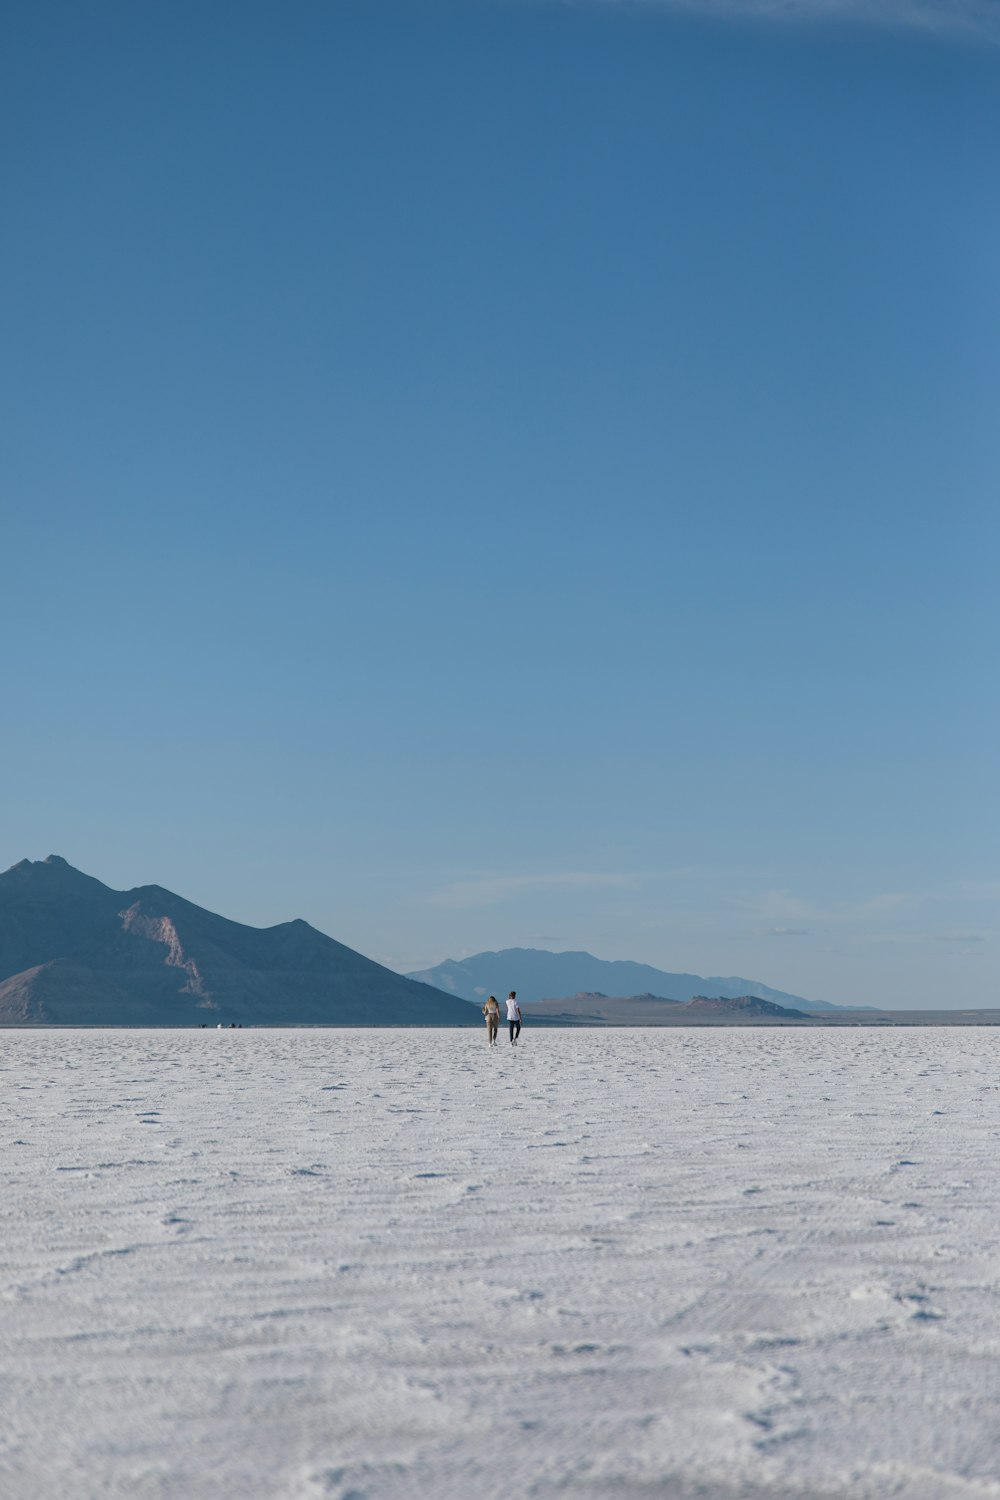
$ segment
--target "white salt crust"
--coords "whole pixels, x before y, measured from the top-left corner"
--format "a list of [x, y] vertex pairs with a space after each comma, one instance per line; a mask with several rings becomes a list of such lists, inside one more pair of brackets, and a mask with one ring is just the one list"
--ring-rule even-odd
[[1000, 1495], [999, 1031], [939, 1028], [890, 1030], [530, 1030], [490, 1051], [478, 1026], [467, 1031], [33, 1031], [0, 1033], [3, 1240], [0, 1261], [0, 1493], [16, 1500], [520, 1500], [882, 1500], [963, 1500]]

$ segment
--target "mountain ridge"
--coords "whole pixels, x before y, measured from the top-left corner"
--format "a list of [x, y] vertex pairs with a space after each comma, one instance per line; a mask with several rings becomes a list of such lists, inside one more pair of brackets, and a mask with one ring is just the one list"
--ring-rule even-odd
[[603, 960], [581, 950], [557, 951], [514, 948], [480, 953], [462, 960], [446, 960], [432, 968], [409, 973], [406, 977], [432, 985], [474, 1003], [487, 993], [506, 993], [511, 987], [528, 1003], [553, 996], [569, 996], [581, 993], [601, 993], [612, 996], [656, 995], [682, 1002], [704, 993], [730, 999], [749, 994], [776, 1004], [816, 1013], [852, 1009], [823, 1001], [814, 1001], [741, 976], [705, 976], [689, 973], [673, 973], [628, 960]]
[[70, 865], [62, 856], [52, 855], [41, 861], [22, 860], [0, 875], [0, 1024], [203, 1025], [211, 1023], [353, 1025], [470, 1025], [469, 1006], [451, 995], [383, 967], [298, 919], [256, 929], [215, 914], [156, 884], [119, 892]]

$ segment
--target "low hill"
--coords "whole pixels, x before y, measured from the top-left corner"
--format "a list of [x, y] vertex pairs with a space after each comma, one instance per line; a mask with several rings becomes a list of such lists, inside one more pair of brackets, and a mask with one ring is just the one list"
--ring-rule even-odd
[[481, 1001], [488, 993], [505, 994], [513, 987], [521, 1000], [532, 1002], [546, 997], [594, 993], [617, 996], [654, 994], [683, 1002], [704, 994], [730, 998], [751, 995], [806, 1011], [835, 1011], [842, 1008], [824, 1001], [811, 1001], [743, 977], [708, 977], [687, 973], [674, 973], [626, 960], [606, 961], [582, 951], [559, 952], [516, 948], [477, 954], [459, 961], [447, 960], [437, 966], [407, 976], [470, 1001]]
[[261, 930], [220, 917], [156, 885], [117, 892], [53, 855], [42, 861], [23, 860], [0, 876], [0, 1024], [191, 1025], [226, 1023], [353, 1025], [470, 1025], [469, 1006], [452, 995], [400, 976], [297, 919]]
[[746, 995], [735, 997], [712, 997], [699, 995], [694, 997], [680, 1009], [693, 1014], [707, 1014], [712, 1013], [729, 1017], [770, 1017], [778, 1019], [809, 1019], [806, 1013], [800, 1010], [782, 1006], [754, 995]]
[[721, 997], [696, 996], [683, 1003], [650, 994], [614, 998], [597, 992], [584, 992], [566, 998], [527, 1002], [522, 1008], [525, 1022], [534, 1021], [549, 1025], [579, 1025], [658, 1026], [758, 1024], [762, 1022], [813, 1021], [818, 1019], [796, 1009], [783, 1007], [757, 996]]

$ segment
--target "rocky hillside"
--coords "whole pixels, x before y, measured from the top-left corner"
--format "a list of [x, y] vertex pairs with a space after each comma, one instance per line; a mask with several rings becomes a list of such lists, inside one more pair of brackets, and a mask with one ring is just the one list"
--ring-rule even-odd
[[54, 855], [40, 862], [24, 860], [0, 876], [0, 1024], [183, 1025], [211, 1024], [468, 1025], [479, 1019], [464, 1001], [390, 971], [297, 919], [262, 930], [224, 919], [154, 884], [118, 893]]

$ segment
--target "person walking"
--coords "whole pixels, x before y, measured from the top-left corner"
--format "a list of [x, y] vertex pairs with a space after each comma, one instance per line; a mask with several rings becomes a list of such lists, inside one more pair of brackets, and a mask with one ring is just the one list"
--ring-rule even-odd
[[516, 998], [516, 992], [510, 991], [507, 1000], [507, 1017], [509, 1028], [511, 1045], [516, 1045], [521, 1027], [521, 1010]]
[[495, 997], [491, 995], [483, 1007], [483, 1014], [486, 1019], [488, 1038], [488, 1044], [492, 1046], [496, 1045], [500, 1015], [499, 1005]]

